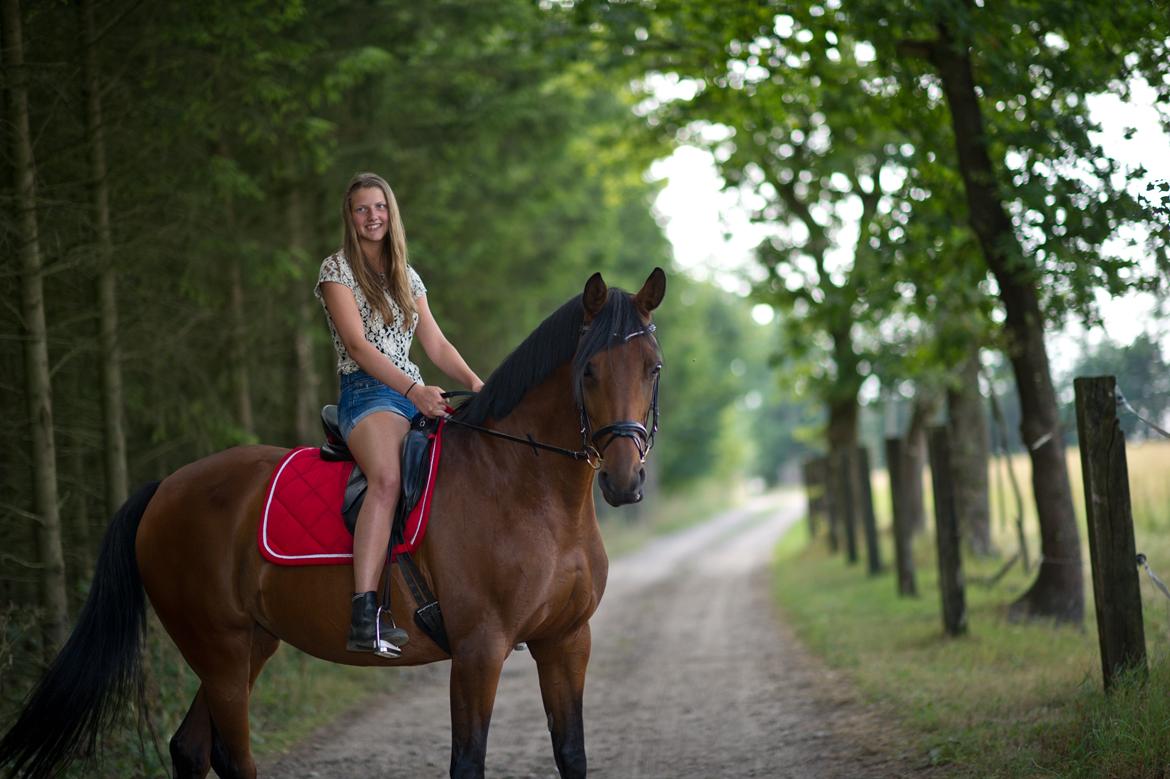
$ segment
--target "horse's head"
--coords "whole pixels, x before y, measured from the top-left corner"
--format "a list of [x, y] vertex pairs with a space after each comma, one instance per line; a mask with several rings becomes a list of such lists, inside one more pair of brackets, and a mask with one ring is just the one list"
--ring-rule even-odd
[[629, 295], [619, 290], [609, 291], [599, 272], [595, 273], [586, 284], [582, 298], [585, 311], [583, 331], [574, 362], [574, 371], [583, 432], [590, 455], [590, 462], [598, 471], [599, 486], [606, 501], [615, 507], [642, 500], [645, 473], [643, 462], [652, 445], [658, 417], [657, 396], [662, 357], [651, 320], [651, 313], [662, 301], [665, 290], [665, 273], [656, 267], [637, 294]]

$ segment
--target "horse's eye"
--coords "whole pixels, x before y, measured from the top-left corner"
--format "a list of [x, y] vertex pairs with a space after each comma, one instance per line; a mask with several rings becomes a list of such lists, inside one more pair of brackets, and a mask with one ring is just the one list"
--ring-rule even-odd
[[656, 376], [660, 374], [663, 366], [660, 362], [659, 364], [654, 365], [650, 372], [652, 376]]
[[590, 379], [594, 378], [594, 375], [591, 363], [586, 363], [583, 372], [583, 376]]

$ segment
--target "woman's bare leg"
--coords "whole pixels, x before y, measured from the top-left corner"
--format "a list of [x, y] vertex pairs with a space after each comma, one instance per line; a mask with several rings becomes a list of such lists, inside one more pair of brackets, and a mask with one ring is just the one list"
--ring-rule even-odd
[[384, 567], [390, 538], [393, 515], [401, 490], [401, 451], [403, 440], [409, 429], [409, 422], [401, 415], [391, 412], [375, 412], [362, 419], [351, 433], [347, 443], [368, 481], [367, 493], [357, 519], [354, 537], [354, 593], [361, 593], [376, 590]]

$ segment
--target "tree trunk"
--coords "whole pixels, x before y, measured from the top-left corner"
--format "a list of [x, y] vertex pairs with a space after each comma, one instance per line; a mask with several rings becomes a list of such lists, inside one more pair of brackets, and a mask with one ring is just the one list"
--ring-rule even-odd
[[947, 389], [948, 424], [950, 439], [950, 454], [957, 515], [961, 534], [971, 552], [984, 557], [992, 553], [991, 525], [988, 475], [989, 453], [989, 430], [982, 396], [979, 390], [979, 351], [976, 347], [973, 353], [961, 366], [957, 383]]
[[884, 440], [891, 498], [892, 518], [895, 552], [896, 581], [898, 594], [904, 597], [916, 597], [917, 593], [912, 543], [912, 529], [908, 521], [906, 481], [904, 471], [907, 461], [904, 450], [904, 441], [897, 437], [888, 437]]
[[836, 377], [827, 394], [828, 422], [826, 433], [829, 451], [827, 484], [830, 514], [830, 546], [833, 551], [843, 544], [851, 562], [856, 558], [856, 537], [862, 522], [862, 505], [856, 490], [849, 490], [849, 483], [841, 483], [842, 478], [852, 481], [847, 474], [843, 478], [841, 468], [848, 468], [855, 460], [855, 449], [857, 445], [859, 412], [857, 398], [860, 383], [857, 378], [857, 359], [852, 346], [849, 323], [832, 330], [830, 334], [833, 340]]
[[106, 160], [102, 119], [101, 88], [98, 64], [93, 0], [81, 0], [83, 82], [86, 107], [86, 142], [89, 149], [94, 217], [98, 258], [98, 306], [100, 325], [100, 371], [104, 433], [103, 455], [105, 476], [106, 512], [112, 514], [125, 502], [128, 492], [128, 482], [121, 365], [118, 338], [118, 314]]
[[[316, 303], [303, 277], [297, 276], [295, 282], [297, 286], [293, 298], [297, 303], [297, 318], [294, 335], [295, 375], [293, 383], [295, 396], [294, 400], [295, 430], [298, 444], [305, 445], [320, 437], [319, 428], [320, 377], [313, 358], [313, 326], [321, 326], [315, 317]], [[299, 268], [309, 269], [311, 275], [316, 276], [308, 250], [308, 241], [305, 234], [306, 217], [302, 193], [297, 185], [293, 184], [289, 190], [290, 221], [289, 226], [290, 249], [294, 263]]]
[[1080, 624], [1084, 610], [1084, 588], [1080, 544], [1070, 487], [1058, 410], [1044, 338], [1044, 323], [1040, 307], [1035, 270], [1030, 258], [1024, 255], [998, 190], [998, 181], [992, 166], [967, 45], [958, 43], [947, 21], [939, 24], [940, 40], [930, 48], [930, 60], [939, 72], [951, 117], [957, 153], [966, 194], [970, 224], [980, 244], [986, 262], [997, 281], [1005, 310], [1011, 360], [1021, 401], [1021, 434], [1031, 456], [1033, 485], [1041, 533], [1043, 559], [1036, 582], [1011, 606], [1014, 617], [1044, 617]]
[[827, 506], [829, 513], [829, 537], [830, 551], [834, 552], [844, 548], [849, 555], [855, 555], [855, 532], [859, 522], [856, 502], [852, 498], [852, 494], [842, 482], [842, 469], [851, 459], [857, 438], [858, 414], [856, 399], [850, 402], [848, 398], [829, 398], [829, 414], [827, 433], [829, 452], [826, 458], [826, 483]]
[[[236, 418], [244, 440], [255, 441], [255, 432], [250, 394], [250, 380], [249, 361], [251, 357], [247, 345], [247, 326], [246, 322], [244, 285], [239, 259], [230, 256], [227, 260], [229, 271], [229, 331], [232, 381], [236, 410]], [[229, 196], [224, 208], [230, 231], [235, 232], [234, 207]]]
[[89, 509], [85, 488], [87, 481], [87, 473], [84, 447], [77, 444], [71, 458], [74, 484], [71, 509], [72, 517], [70, 539], [73, 562], [73, 573], [70, 590], [75, 593], [84, 593], [93, 575], [94, 551], [91, 538]]
[[16, 192], [16, 244], [20, 253], [25, 383], [31, 429], [32, 461], [35, 500], [34, 510], [39, 519], [37, 534], [40, 562], [41, 605], [45, 613], [43, 620], [45, 653], [50, 660], [68, 635], [67, 591], [62, 546], [52, 409], [51, 386], [42, 270], [36, 209], [35, 163], [30, 131], [26, 72], [23, 59], [21, 11], [18, 0], [3, 0], [3, 63], [7, 74], [11, 148]]
[[924, 470], [927, 459], [927, 428], [936, 411], [937, 400], [933, 395], [919, 388], [913, 403], [903, 454], [902, 474], [905, 481], [905, 496], [907, 520], [912, 533], [917, 534], [924, 532], [926, 528], [926, 511], [924, 495]]
[[835, 328], [830, 334], [834, 345], [834, 359], [836, 370], [836, 377], [828, 393], [829, 419], [827, 435], [830, 452], [851, 450], [857, 445], [858, 429], [858, 407], [857, 398], [860, 386], [857, 370], [857, 357], [853, 349], [850, 332], [851, 322]]

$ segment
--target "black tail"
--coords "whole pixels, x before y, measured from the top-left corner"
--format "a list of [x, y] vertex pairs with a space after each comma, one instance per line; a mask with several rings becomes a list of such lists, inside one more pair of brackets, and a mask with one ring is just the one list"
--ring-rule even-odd
[[95, 752], [98, 736], [108, 727], [141, 677], [141, 652], [145, 626], [145, 597], [135, 557], [136, 533], [142, 517], [160, 483], [154, 482], [139, 489], [114, 515], [103, 541], [90, 591], [72, 634], [28, 699], [17, 721], [0, 742], [0, 766], [7, 766], [13, 777], [49, 777], [61, 772], [74, 758]]

